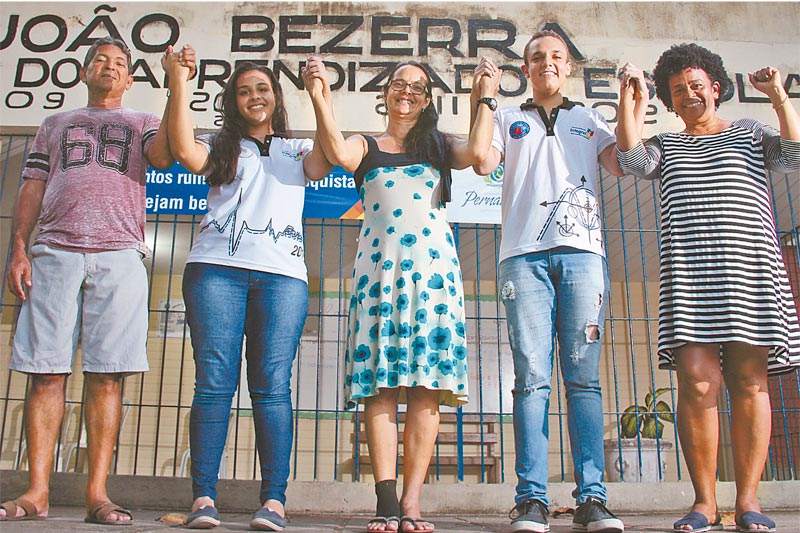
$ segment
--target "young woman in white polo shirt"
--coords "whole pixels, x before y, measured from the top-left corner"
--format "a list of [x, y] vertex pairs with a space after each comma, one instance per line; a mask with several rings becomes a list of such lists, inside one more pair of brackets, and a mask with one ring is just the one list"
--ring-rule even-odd
[[209, 186], [208, 209], [194, 241], [184, 273], [183, 288], [196, 368], [195, 389], [190, 418], [191, 471], [194, 501], [185, 525], [190, 528], [209, 528], [220, 524], [215, 502], [218, 473], [227, 434], [231, 404], [237, 385], [245, 334], [248, 379], [262, 478], [260, 497], [262, 507], [251, 517], [251, 529], [281, 531], [286, 524], [284, 507], [292, 440], [290, 386], [291, 369], [307, 312], [307, 273], [303, 255], [302, 214], [306, 181], [322, 179], [332, 168], [321, 150], [315, 150], [310, 139], [290, 139], [281, 87], [270, 69], [248, 62], [236, 68], [222, 92], [223, 125], [217, 133], [194, 138], [188, 103], [187, 70], [167, 55], [163, 62], [170, 79], [169, 128], [170, 147], [177, 160], [191, 172], [205, 174]]

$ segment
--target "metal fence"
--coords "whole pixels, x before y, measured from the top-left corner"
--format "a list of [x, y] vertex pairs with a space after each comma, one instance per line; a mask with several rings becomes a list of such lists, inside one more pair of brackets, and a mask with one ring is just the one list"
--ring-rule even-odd
[[[347, 220], [311, 219], [305, 220], [306, 258], [309, 271], [309, 312], [293, 374], [294, 436], [292, 480], [370, 481], [371, 477], [359, 412], [344, 411], [342, 393], [344, 344], [353, 263], [360, 222]], [[193, 391], [193, 361], [180, 290], [182, 272], [198, 218], [184, 215], [147, 215], [147, 241], [154, 253], [149, 261], [150, 330], [148, 348], [151, 371], [126, 379], [124, 415], [113, 466], [115, 474], [188, 476], [188, 417]], [[497, 264], [501, 227], [493, 225], [455, 224], [453, 229], [462, 263], [466, 300], [471, 402], [461, 410], [446, 409], [428, 481], [484, 483], [513, 481], [514, 447], [511, 419], [513, 374], [503, 306], [498, 297]], [[612, 285], [605, 326], [601, 368], [606, 439], [620, 443], [620, 415], [631, 405], [644, 405], [649, 390], [668, 389], [661, 397], [674, 412], [676, 393], [672, 374], [656, 368], [659, 215], [657, 183], [603, 175], [601, 187], [604, 226]], [[0, 469], [27, 468], [22, 417], [26, 377], [6, 370], [19, 304], [3, 285], [0, 324]], [[773, 437], [763, 479], [798, 479], [795, 465], [800, 457], [800, 389], [797, 371], [770, 379], [773, 415]], [[772, 175], [773, 206], [796, 301], [800, 290], [800, 270], [797, 250], [800, 192], [798, 176]], [[235, 396], [221, 478], [256, 479], [258, 472], [249, 400], [246, 392]], [[0, 249], [8, 250], [14, 200], [32, 137], [25, 135], [0, 136], [0, 222]], [[79, 471], [85, 469], [85, 434], [82, 423], [83, 377], [78, 371], [68, 380], [68, 405], [55, 456], [56, 470]], [[550, 481], [572, 481], [572, 468], [566, 429], [566, 403], [556, 364], [550, 412]], [[687, 479], [675, 426], [668, 423], [656, 444], [657, 463], [651, 474], [658, 480]], [[726, 406], [720, 410], [722, 432], [719, 475], [722, 480], [733, 479], [729, 433], [730, 411]], [[630, 459], [612, 451], [606, 462], [613, 480], [613, 468], [627, 462], [645, 465], [643, 442], [637, 435]], [[633, 475], [615, 473], [629, 482]]]

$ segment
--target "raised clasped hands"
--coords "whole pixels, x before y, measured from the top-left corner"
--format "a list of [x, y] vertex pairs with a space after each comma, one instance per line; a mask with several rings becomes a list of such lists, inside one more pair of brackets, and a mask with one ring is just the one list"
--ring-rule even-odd
[[189, 45], [184, 45], [177, 53], [170, 44], [166, 49], [164, 54], [161, 59], [161, 63], [162, 67], [169, 77], [175, 77], [175, 79], [186, 81], [193, 78], [197, 71], [196, 62], [196, 51]]
[[310, 96], [314, 96], [316, 94], [323, 95], [330, 90], [327, 78], [327, 72], [326, 67], [322, 58], [318, 56], [310, 56], [307, 60], [306, 65], [301, 68], [301, 74], [303, 79], [304, 85]]
[[494, 64], [490, 58], [482, 57], [477, 67], [475, 68], [472, 83], [472, 92], [478, 97], [494, 97], [498, 91], [502, 74], [501, 69]]
[[631, 97], [634, 101], [645, 100], [649, 99], [649, 94], [644, 73], [642, 69], [627, 61], [619, 71], [620, 85], [620, 98]]

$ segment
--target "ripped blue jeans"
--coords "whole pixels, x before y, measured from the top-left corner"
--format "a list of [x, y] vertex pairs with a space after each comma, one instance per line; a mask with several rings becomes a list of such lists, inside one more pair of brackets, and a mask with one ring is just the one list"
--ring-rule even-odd
[[548, 418], [555, 345], [554, 336], [558, 338], [559, 360], [566, 394], [568, 427], [576, 487], [572, 494], [580, 505], [590, 496], [606, 501], [606, 491], [603, 481], [603, 414], [599, 372], [602, 333], [609, 287], [608, 268], [605, 258], [593, 253], [565, 247], [559, 247], [543, 252], [536, 252], [504, 259], [499, 266], [501, 296], [506, 310], [508, 331], [514, 362], [513, 416], [515, 433], [517, 486], [515, 499], [517, 503], [531, 499], [538, 500], [549, 506], [547, 495], [549, 435]]

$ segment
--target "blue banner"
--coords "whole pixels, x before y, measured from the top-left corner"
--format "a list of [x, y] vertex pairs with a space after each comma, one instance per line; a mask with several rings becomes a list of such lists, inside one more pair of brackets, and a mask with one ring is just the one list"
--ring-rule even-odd
[[159, 170], [148, 167], [146, 191], [147, 194], [146, 209], [147, 214], [181, 214], [204, 215], [207, 210], [207, 196], [209, 188], [206, 184], [204, 176], [193, 174], [176, 162], [169, 169]]
[[[183, 214], [204, 216], [207, 211], [207, 196], [209, 187], [205, 182], [204, 176], [191, 173], [177, 162], [165, 170], [148, 169], [146, 189], [147, 193], [146, 210], [147, 214]], [[303, 218], [327, 218], [358, 219], [363, 218], [363, 211], [352, 175], [340, 167], [334, 167], [328, 175], [321, 180], [307, 183]]]

